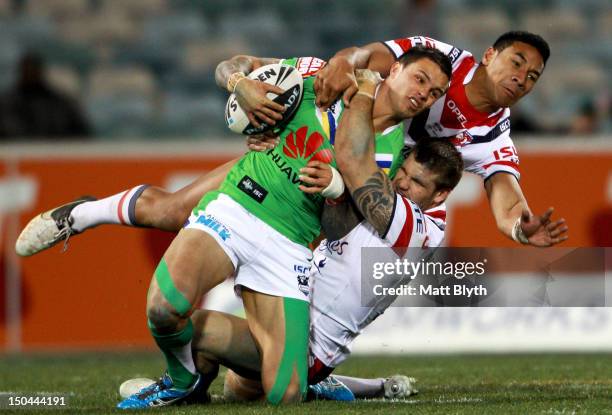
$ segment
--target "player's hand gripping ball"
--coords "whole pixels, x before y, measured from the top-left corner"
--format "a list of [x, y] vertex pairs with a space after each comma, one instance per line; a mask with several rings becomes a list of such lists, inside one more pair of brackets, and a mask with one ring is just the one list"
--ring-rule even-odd
[[234, 132], [246, 135], [256, 135], [284, 125], [289, 121], [297, 109], [301, 101], [303, 93], [303, 82], [302, 77], [298, 70], [291, 66], [279, 64], [272, 64], [263, 66], [250, 73], [247, 78], [275, 85], [286, 91], [280, 95], [272, 93], [267, 93], [267, 98], [271, 99], [275, 102], [284, 106], [286, 110], [283, 114], [283, 119], [274, 126], [261, 122], [261, 127], [258, 128], [251, 124], [246, 113], [239, 105], [235, 93], [231, 94], [226, 105], [225, 118], [228, 128]]

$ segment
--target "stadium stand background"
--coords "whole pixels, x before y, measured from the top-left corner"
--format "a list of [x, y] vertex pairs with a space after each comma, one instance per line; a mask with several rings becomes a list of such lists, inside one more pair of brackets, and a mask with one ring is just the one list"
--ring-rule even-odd
[[0, 92], [12, 83], [18, 58], [29, 50], [39, 53], [48, 61], [50, 82], [80, 101], [99, 139], [131, 140], [138, 138], [203, 137], [229, 134], [224, 127], [222, 113], [226, 95], [215, 86], [213, 73], [218, 61], [239, 53], [267, 56], [315, 55], [326, 59], [343, 47], [409, 35], [424, 34], [472, 51], [478, 56], [505, 30], [523, 28], [542, 34], [551, 43], [552, 55], [545, 75], [536, 89], [517, 109], [516, 131], [559, 133], [569, 131], [577, 113], [582, 109], [596, 118], [594, 132], [611, 132], [609, 110], [612, 56], [612, 9], [606, 0], [580, 0], [498, 1], [494, 3], [482, 0], [356, 0], [316, 1], [176, 0], [0, 0]]

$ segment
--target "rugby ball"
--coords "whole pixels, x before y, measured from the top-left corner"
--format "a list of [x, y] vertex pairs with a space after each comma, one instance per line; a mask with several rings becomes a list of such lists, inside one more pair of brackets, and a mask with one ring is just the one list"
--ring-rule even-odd
[[134, 394], [138, 392], [142, 389], [151, 385], [156, 381], [148, 378], [135, 378], [127, 380], [120, 385], [119, 389], [119, 393], [121, 398], [125, 399]]
[[259, 134], [283, 125], [290, 120], [297, 109], [301, 101], [303, 93], [303, 81], [300, 72], [295, 68], [291, 66], [280, 64], [271, 64], [260, 67], [249, 74], [248, 78], [275, 85], [286, 91], [280, 95], [268, 92], [267, 97], [280, 104], [285, 106], [286, 110], [283, 114], [283, 119], [272, 126], [262, 122], [260, 127], [258, 128], [251, 124], [247, 117], [246, 113], [239, 105], [235, 94], [231, 94], [227, 102], [225, 112], [225, 120], [228, 127], [231, 131], [242, 134], [247, 135]]

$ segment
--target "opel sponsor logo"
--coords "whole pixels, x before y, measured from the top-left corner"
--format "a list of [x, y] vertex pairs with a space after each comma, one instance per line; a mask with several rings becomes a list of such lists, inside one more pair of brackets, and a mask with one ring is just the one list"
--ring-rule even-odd
[[446, 104], [449, 109], [455, 114], [457, 119], [463, 127], [467, 120], [467, 119], [462, 113], [455, 102], [453, 100], [449, 99]]

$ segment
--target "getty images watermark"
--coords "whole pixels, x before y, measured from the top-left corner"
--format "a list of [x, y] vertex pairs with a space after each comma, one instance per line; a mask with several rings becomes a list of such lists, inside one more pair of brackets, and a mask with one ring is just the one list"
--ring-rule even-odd
[[428, 260], [423, 259], [415, 261], [404, 258], [396, 258], [395, 262], [374, 262], [372, 269], [372, 279], [381, 280], [385, 277], [407, 282], [394, 286], [386, 286], [382, 281], [372, 287], [374, 295], [411, 296], [434, 296], [447, 295], [464, 296], [468, 298], [475, 296], [486, 296], [488, 292], [486, 287], [482, 284], [471, 287], [461, 284], [450, 285], [416, 284], [408, 284], [418, 276], [440, 277], [438, 276], [451, 277], [461, 280], [466, 277], [481, 276], [485, 275], [485, 267], [487, 259], [477, 262], [439, 262], [432, 259]]
[[612, 274], [606, 284], [606, 248], [560, 248], [542, 249], [522, 248], [446, 248], [428, 249], [412, 248], [400, 250], [387, 248], [363, 248], [361, 258], [361, 303], [365, 306], [383, 302], [398, 306], [480, 306], [551, 306], [574, 307], [600, 307], [612, 305], [606, 298], [612, 299]]

